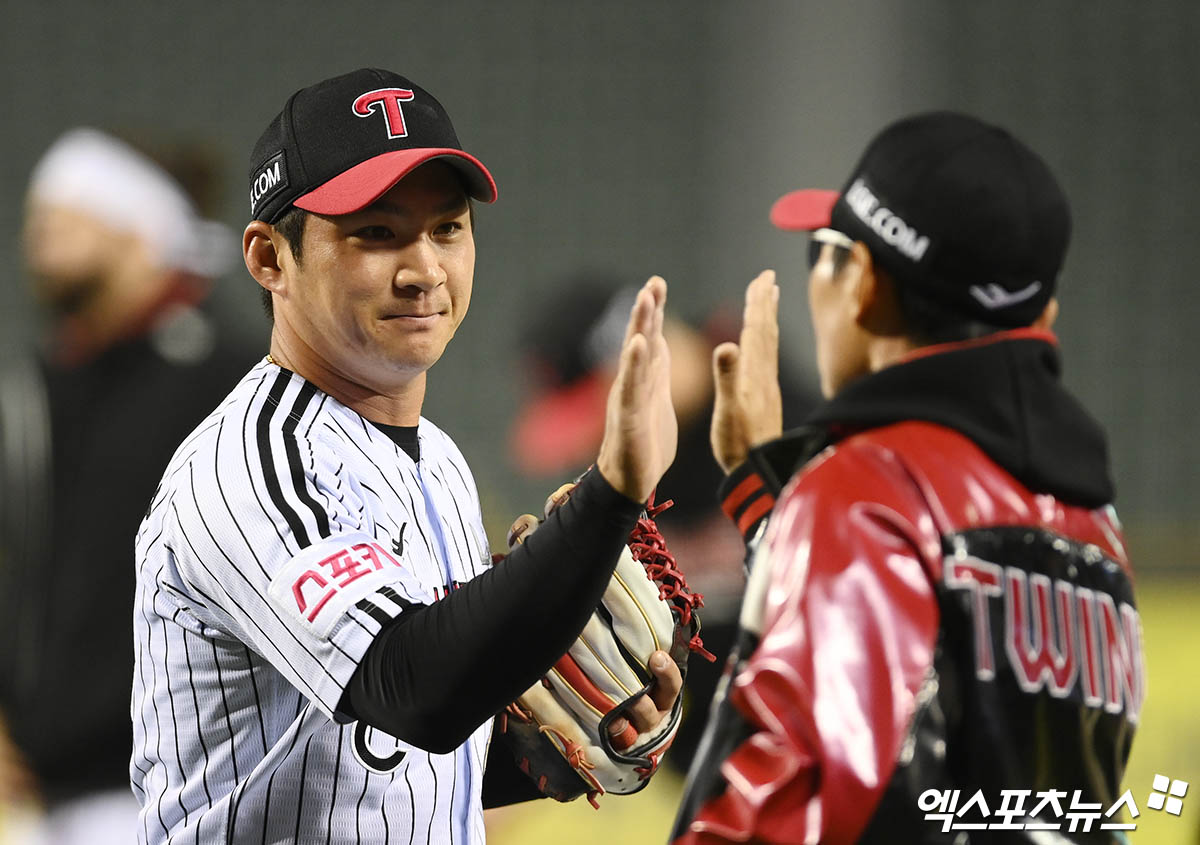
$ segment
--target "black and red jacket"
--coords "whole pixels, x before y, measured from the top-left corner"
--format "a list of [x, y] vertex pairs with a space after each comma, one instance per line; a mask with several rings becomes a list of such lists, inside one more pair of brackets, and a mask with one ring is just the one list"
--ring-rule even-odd
[[1026, 329], [974, 341], [930, 348], [851, 384], [815, 413], [807, 427], [759, 449], [723, 485], [727, 510], [748, 536], [771, 514], [753, 557], [739, 641], [718, 693], [673, 836], [674, 843], [1035, 842], [1040, 834], [1010, 829], [943, 832], [943, 823], [927, 820], [918, 798], [928, 790], [960, 790], [963, 802], [980, 790], [994, 813], [1004, 789], [1032, 792], [1015, 822], [1058, 823], [1061, 842], [1115, 842], [1120, 834], [1099, 830], [1103, 817], [1073, 832], [1051, 804], [1030, 819], [1037, 791], [1060, 790], [1064, 812], [1072, 801], [1114, 805], [1145, 691], [1145, 670], [1128, 560], [1114, 510], [1103, 432], [1059, 383], [1058, 353], [1052, 334]]

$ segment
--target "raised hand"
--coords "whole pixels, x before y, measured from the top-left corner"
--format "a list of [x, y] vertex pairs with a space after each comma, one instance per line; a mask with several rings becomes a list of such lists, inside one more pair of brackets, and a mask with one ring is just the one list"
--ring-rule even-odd
[[711, 442], [717, 463], [728, 473], [745, 461], [750, 448], [779, 436], [782, 432], [782, 404], [778, 375], [778, 323], [777, 316], [779, 292], [773, 270], [765, 270], [747, 286], [742, 329], [738, 343], [725, 342], [714, 349], [713, 362], [715, 389], [715, 400], [711, 432]]
[[597, 468], [610, 485], [634, 501], [645, 501], [675, 457], [678, 427], [670, 392], [670, 355], [662, 331], [667, 288], [664, 280], [656, 276], [649, 279], [638, 294], [630, 315], [617, 374], [608, 396], [604, 436], [597, 461]]

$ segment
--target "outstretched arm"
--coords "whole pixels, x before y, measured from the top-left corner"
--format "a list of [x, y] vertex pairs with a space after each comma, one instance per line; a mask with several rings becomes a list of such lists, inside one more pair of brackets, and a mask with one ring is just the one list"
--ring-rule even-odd
[[[457, 746], [477, 727], [539, 679], [566, 650], [597, 606], [643, 503], [675, 456], [677, 428], [669, 390], [669, 353], [661, 332], [667, 285], [655, 276], [640, 291], [630, 316], [618, 373], [609, 397], [604, 441], [597, 461], [598, 477], [590, 474], [564, 507], [557, 509], [533, 537], [518, 546], [507, 559], [436, 604], [406, 610], [376, 637], [350, 682], [340, 710], [422, 748], [445, 752]], [[669, 659], [649, 700], [636, 703], [630, 716], [636, 725], [651, 723], [670, 707], [679, 690], [679, 671]]]

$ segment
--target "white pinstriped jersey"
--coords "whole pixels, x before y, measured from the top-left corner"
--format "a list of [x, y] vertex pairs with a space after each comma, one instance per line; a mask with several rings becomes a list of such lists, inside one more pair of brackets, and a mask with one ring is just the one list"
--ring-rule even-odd
[[301, 378], [265, 361], [253, 367], [222, 404], [181, 445], [166, 472], [137, 538], [132, 786], [142, 804], [138, 841], [154, 843], [482, 843], [484, 839], [480, 792], [491, 723], [487, 723], [452, 754], [429, 754], [335, 713], [346, 684], [377, 631], [409, 603], [428, 604], [482, 571], [490, 559], [474, 482], [464, 459], [447, 435], [423, 418], [419, 426], [419, 465], [367, 420]]

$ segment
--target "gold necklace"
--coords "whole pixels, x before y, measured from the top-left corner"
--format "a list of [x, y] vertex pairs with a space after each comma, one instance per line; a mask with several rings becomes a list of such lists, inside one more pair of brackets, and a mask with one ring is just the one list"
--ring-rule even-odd
[[273, 357], [269, 351], [266, 356], [266, 359], [268, 363], [278, 366], [281, 366]]

